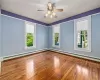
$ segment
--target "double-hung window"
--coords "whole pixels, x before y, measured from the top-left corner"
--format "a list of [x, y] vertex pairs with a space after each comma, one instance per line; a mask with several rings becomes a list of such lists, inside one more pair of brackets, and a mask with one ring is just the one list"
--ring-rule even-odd
[[59, 24], [52, 26], [53, 32], [53, 47], [60, 47], [60, 24]]
[[87, 16], [87, 17], [80, 18], [75, 20], [74, 23], [74, 49], [76, 50], [85, 51], [89, 51], [90, 53], [91, 49], [91, 16]]
[[26, 27], [25, 32], [26, 33], [25, 38], [25, 48], [31, 48], [36, 47], [36, 24], [34, 23], [29, 22], [25, 22]]

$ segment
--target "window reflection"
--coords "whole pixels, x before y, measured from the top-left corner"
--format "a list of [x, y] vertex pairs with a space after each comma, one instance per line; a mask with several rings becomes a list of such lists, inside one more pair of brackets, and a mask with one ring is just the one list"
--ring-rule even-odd
[[54, 56], [54, 64], [55, 72], [58, 73], [60, 72], [60, 61], [58, 57]]
[[78, 74], [83, 74], [83, 76], [87, 77], [89, 72], [87, 68], [77, 65], [77, 68], [76, 66]]
[[26, 64], [26, 73], [27, 79], [31, 78], [34, 74], [34, 61], [33, 60], [29, 60]]

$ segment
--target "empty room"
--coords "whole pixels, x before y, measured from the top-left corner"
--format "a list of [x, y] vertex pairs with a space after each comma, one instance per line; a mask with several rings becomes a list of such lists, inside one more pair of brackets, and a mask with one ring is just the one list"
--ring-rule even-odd
[[0, 80], [100, 80], [100, 0], [0, 0]]

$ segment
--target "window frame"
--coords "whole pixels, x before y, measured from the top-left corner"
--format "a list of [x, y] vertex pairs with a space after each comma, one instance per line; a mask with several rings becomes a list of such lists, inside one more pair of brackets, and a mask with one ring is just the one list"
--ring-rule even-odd
[[[28, 22], [30, 21], [25, 21], [25, 49], [31, 49], [36, 48], [36, 23]], [[35, 40], [33, 42], [33, 46], [29, 47], [28, 47], [26, 43], [27, 39], [26, 36], [27, 38], [26, 26], [26, 24], [29, 24], [34, 25], [34, 36]]]
[[[80, 51], [91, 52], [91, 15], [88, 16], [80, 18], [74, 20], [74, 50]], [[88, 37], [87, 36], [88, 43], [88, 48], [78, 48], [77, 45], [77, 22], [82, 21], [84, 20], [88, 20], [89, 21], [88, 26], [89, 24], [88, 28], [87, 32], [89, 33], [87, 33]]]
[[[57, 25], [53, 25], [52, 28], [52, 47], [59, 48], [60, 48], [60, 24], [55, 24]], [[59, 46], [55, 45], [54, 36], [54, 27], [59, 27], [59, 37], [58, 42], [59, 40], [59, 45], [57, 45]]]

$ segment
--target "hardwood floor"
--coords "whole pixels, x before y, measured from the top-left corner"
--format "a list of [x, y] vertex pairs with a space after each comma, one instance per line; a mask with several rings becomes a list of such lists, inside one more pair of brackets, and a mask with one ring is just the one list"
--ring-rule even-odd
[[20, 58], [7, 61], [4, 61], [2, 64], [2, 71], [0, 75], [0, 80], [100, 80], [100, 63], [93, 62], [88, 60], [82, 59], [77, 58], [65, 55], [60, 54], [53, 52], [48, 51], [46, 52], [42, 52], [38, 54], [28, 56]]

